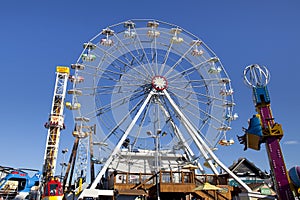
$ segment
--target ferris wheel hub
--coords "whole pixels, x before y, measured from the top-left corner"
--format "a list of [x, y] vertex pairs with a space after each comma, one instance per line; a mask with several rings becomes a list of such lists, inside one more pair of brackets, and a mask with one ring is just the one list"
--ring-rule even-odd
[[161, 91], [167, 88], [168, 84], [167, 79], [165, 77], [157, 75], [158, 76], [154, 76], [152, 79], [152, 84], [153, 88], [159, 91]]

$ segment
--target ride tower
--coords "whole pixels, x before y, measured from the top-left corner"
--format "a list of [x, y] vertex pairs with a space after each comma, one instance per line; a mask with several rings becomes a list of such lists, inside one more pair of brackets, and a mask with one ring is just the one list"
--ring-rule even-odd
[[48, 122], [46, 122], [44, 126], [48, 129], [48, 132], [44, 157], [44, 161], [42, 173], [42, 178], [43, 190], [42, 199], [62, 199], [63, 194], [62, 189], [61, 183], [60, 183], [58, 178], [55, 178], [55, 171], [56, 167], [60, 136], [60, 131], [65, 129], [63, 112], [64, 108], [64, 102], [66, 94], [67, 81], [69, 77], [69, 67], [57, 66], [56, 71], [56, 79], [53, 97], [52, 104], [51, 113]]
[[270, 101], [270, 97], [268, 92], [267, 85], [270, 79], [270, 74], [266, 67], [255, 64], [246, 67], [244, 71], [244, 80], [246, 84], [252, 88], [253, 95], [253, 99], [255, 106], [257, 114], [252, 117], [249, 121], [249, 125], [248, 129], [244, 129], [245, 133], [243, 136], [238, 136], [240, 143], [245, 145], [244, 151], [248, 148], [256, 150], [260, 150], [260, 145], [265, 142], [268, 155], [271, 171], [276, 192], [279, 200], [290, 200], [295, 199], [293, 192], [295, 191], [289, 179], [280, 145], [280, 141], [283, 136], [283, 131], [281, 125], [275, 122], [271, 109]]

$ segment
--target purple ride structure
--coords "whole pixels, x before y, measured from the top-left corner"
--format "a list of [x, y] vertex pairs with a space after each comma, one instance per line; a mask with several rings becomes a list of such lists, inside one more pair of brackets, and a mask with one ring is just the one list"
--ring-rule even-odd
[[296, 199], [296, 193], [293, 185], [290, 180], [288, 175], [280, 145], [280, 140], [283, 136], [283, 131], [281, 125], [275, 122], [271, 109], [270, 103], [270, 99], [267, 87], [267, 85], [270, 79], [270, 74], [266, 67], [255, 64], [246, 67], [244, 71], [244, 77], [245, 83], [251, 87], [253, 92], [253, 99], [255, 106], [257, 114], [253, 116], [250, 120], [248, 129], [245, 129], [245, 135], [241, 136], [238, 136], [240, 143], [245, 144], [245, 149], [250, 148], [256, 150], [260, 150], [261, 143], [266, 143], [266, 149], [268, 154], [269, 162], [273, 178], [273, 180], [278, 197], [278, 199], [283, 200], [289, 200]]

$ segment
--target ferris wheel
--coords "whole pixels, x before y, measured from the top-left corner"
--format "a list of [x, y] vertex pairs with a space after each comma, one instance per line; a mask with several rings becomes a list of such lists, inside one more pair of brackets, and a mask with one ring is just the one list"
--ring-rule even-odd
[[189, 160], [196, 160], [200, 163], [208, 162], [211, 166], [210, 150], [214, 150], [218, 144], [225, 145], [230, 145], [234, 142], [226, 139], [226, 133], [231, 129], [230, 123], [238, 117], [233, 111], [234, 104], [233, 93], [230, 80], [219, 58], [201, 39], [191, 33], [176, 25], [152, 19], [133, 19], [103, 28], [98, 34], [83, 45], [83, 49], [76, 63], [71, 65], [74, 75], [69, 77], [74, 87], [67, 92], [72, 95], [72, 101], [67, 103], [67, 107], [72, 110], [77, 125], [76, 132], [80, 137], [85, 138], [89, 132], [86, 127], [95, 127], [93, 137], [95, 149], [93, 153], [95, 160], [109, 162], [117, 157], [118, 152], [123, 148], [129, 149], [129, 151], [150, 150], [156, 149], [152, 138], [160, 136], [160, 149], [181, 154], [186, 153]]

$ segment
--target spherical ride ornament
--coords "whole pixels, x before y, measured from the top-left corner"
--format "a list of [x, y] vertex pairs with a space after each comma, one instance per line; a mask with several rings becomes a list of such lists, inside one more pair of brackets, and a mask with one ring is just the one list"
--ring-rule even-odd
[[268, 70], [265, 66], [259, 66], [258, 64], [254, 64], [246, 67], [243, 73], [244, 77], [245, 84], [251, 87], [263, 87], [267, 85], [269, 83], [270, 79], [270, 74]]
[[[200, 135], [212, 150], [230, 129], [230, 122], [237, 117], [233, 112], [234, 102], [230, 80], [219, 58], [201, 39], [180, 27], [176, 25], [156, 20], [135, 19], [112, 25], [106, 28], [86, 43], [82, 52], [77, 61], [73, 66], [74, 74], [71, 79], [74, 91], [81, 91], [72, 93], [72, 105], [81, 105], [77, 110], [73, 110], [74, 119], [90, 119], [77, 121], [78, 127], [96, 126], [92, 141], [105, 143], [109, 145], [95, 148], [94, 155], [99, 160], [109, 156], [122, 137], [127, 133], [129, 144], [120, 147], [124, 149], [135, 150], [152, 150], [156, 148], [152, 138], [164, 135], [155, 135], [159, 130], [166, 135], [160, 138], [160, 144], [164, 150], [181, 154], [188, 153], [190, 158], [202, 157], [194, 140], [194, 135]], [[154, 133], [151, 137], [146, 134], [150, 132]]]

